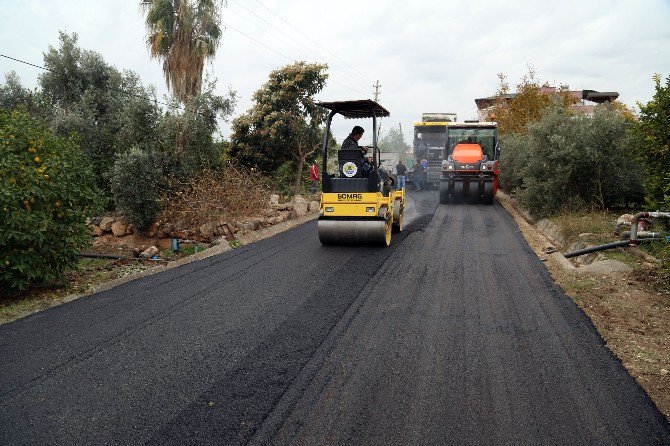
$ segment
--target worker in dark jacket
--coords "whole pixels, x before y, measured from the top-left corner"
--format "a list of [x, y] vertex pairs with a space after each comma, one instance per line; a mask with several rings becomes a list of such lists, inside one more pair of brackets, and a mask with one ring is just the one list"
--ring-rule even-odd
[[360, 160], [362, 171], [362, 176], [367, 176], [372, 169], [372, 163], [368, 161], [366, 155], [368, 151], [368, 147], [362, 147], [357, 144], [363, 135], [364, 129], [359, 126], [354, 126], [350, 134], [343, 142], [340, 151], [357, 151], [360, 155]]
[[358, 142], [361, 138], [363, 136], [364, 130], [361, 126], [354, 126], [350, 134], [343, 142], [340, 150], [356, 150], [361, 152], [361, 159], [363, 162], [368, 149], [365, 147], [359, 147]]
[[396, 166], [397, 189], [400, 190], [405, 187], [406, 175], [407, 171], [407, 167], [403, 164], [402, 159]]

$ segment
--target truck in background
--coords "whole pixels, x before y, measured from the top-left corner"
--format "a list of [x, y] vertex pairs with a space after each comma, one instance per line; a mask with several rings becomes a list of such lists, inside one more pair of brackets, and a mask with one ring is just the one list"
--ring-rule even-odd
[[[413, 143], [414, 157], [413, 180], [419, 182], [428, 188], [438, 189], [440, 181], [444, 151], [447, 141], [447, 125], [451, 123], [457, 122], [457, 113], [423, 113], [421, 121], [414, 123], [414, 136]], [[428, 166], [427, 172], [423, 173], [423, 182], [421, 178], [420, 168], [423, 159], [427, 160]]]

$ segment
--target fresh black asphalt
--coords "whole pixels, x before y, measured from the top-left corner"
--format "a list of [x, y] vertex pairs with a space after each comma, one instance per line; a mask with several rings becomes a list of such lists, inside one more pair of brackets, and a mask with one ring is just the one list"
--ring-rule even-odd
[[159, 445], [236, 445], [240, 444], [309, 445], [641, 445], [670, 444], [670, 425], [609, 350], [584, 314], [555, 286], [541, 261], [530, 250], [510, 216], [499, 206], [437, 205], [436, 193], [415, 193], [416, 217], [388, 248], [320, 246], [313, 222], [249, 246], [128, 283], [0, 327], [0, 445], [146, 444]]

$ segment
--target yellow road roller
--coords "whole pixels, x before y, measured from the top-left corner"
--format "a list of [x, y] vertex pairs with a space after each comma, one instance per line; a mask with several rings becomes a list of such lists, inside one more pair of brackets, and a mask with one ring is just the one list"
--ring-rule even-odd
[[[352, 100], [354, 101], [324, 102], [316, 104], [329, 110], [323, 143], [322, 190], [318, 223], [318, 235], [322, 245], [366, 245], [389, 246], [393, 231], [402, 231], [405, 199], [405, 189], [398, 190], [393, 187], [388, 173], [380, 168], [379, 151], [377, 145], [377, 118], [390, 116], [389, 112], [377, 102], [370, 100]], [[327, 169], [327, 151], [328, 137], [333, 117], [338, 114], [347, 119], [372, 118], [372, 156], [370, 162], [366, 163], [360, 150], [339, 150], [338, 155], [338, 173], [329, 173]]]

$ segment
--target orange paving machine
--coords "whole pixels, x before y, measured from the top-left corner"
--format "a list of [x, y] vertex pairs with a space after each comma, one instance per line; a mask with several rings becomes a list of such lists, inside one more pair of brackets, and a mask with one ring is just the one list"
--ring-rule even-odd
[[496, 122], [466, 122], [464, 123], [451, 123], [447, 125], [447, 138], [440, 180], [440, 203], [447, 203], [452, 202], [458, 203], [462, 202], [492, 204], [497, 193], [499, 169], [499, 148]]

